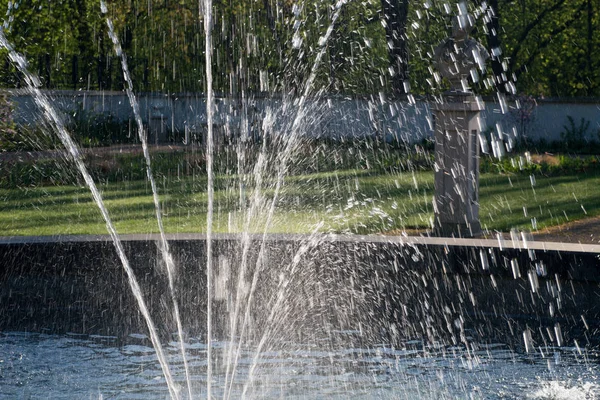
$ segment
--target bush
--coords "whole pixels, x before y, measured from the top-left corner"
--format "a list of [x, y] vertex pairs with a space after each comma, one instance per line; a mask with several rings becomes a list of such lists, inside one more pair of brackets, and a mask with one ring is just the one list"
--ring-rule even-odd
[[7, 94], [0, 94], [0, 150], [10, 150], [14, 145], [12, 144], [16, 142], [15, 136], [16, 138], [17, 133], [12, 117], [12, 105], [9, 100]]
[[[81, 178], [77, 169], [73, 168], [72, 162], [68, 158], [59, 157], [55, 158], [0, 161], [0, 187], [9, 188], [24, 187], [28, 186], [85, 184]], [[141, 152], [130, 153], [102, 154], [86, 152], [83, 157], [88, 170], [96, 183], [142, 180], [146, 179], [146, 163]], [[171, 151], [169, 152], [155, 152], [151, 154], [153, 174], [157, 181], [164, 179], [169, 180], [192, 174], [203, 175], [206, 171], [204, 153], [192, 152]]]
[[[80, 107], [67, 122], [66, 128], [76, 142], [82, 147], [88, 147], [109, 146], [115, 144], [135, 143], [137, 139], [137, 133], [129, 134], [129, 123], [116, 120], [112, 115], [87, 111]], [[12, 107], [6, 95], [0, 95], [0, 151], [33, 151], [54, 149], [61, 146], [53, 131], [53, 127], [47, 125], [43, 122], [30, 125], [15, 125], [12, 119]]]
[[26, 187], [46, 185], [53, 185], [74, 184], [77, 182], [75, 177], [73, 168], [69, 168], [64, 165], [64, 161], [52, 160], [33, 160], [29, 162], [16, 161], [0, 162], [0, 187], [9, 188]]
[[566, 149], [567, 150], [580, 150], [586, 147], [587, 138], [590, 125], [590, 121], [585, 119], [582, 117], [578, 125], [576, 125], [573, 117], [567, 115], [568, 125], [563, 125], [563, 130], [560, 135]]
[[134, 132], [130, 134], [129, 129], [129, 123], [119, 121], [109, 114], [92, 112], [84, 110], [80, 105], [75, 113], [73, 113], [67, 127], [81, 147], [90, 147], [109, 146], [115, 144], [135, 143], [138, 135]]
[[564, 155], [552, 156], [552, 162], [549, 162], [546, 157], [539, 160], [535, 160], [536, 156], [534, 155], [532, 160], [528, 161], [529, 157], [523, 156], [516, 156], [504, 158], [500, 160], [495, 159], [489, 156], [482, 157], [480, 161], [480, 172], [487, 173], [512, 173], [554, 175], [559, 175], [600, 171], [600, 157], [595, 155], [591, 156], [580, 156]]

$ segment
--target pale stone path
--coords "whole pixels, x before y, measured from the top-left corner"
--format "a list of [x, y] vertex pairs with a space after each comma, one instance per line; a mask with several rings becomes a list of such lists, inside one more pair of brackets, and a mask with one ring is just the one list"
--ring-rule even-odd
[[538, 232], [534, 233], [535, 240], [542, 241], [558, 241], [574, 243], [583, 243], [596, 244], [600, 243], [600, 217], [593, 217], [582, 220], [569, 222], [565, 224], [542, 229]]
[[[561, 225], [544, 228], [536, 232], [532, 232], [534, 241], [547, 242], [559, 242], [570, 243], [593, 244], [597, 245], [600, 244], [600, 216], [569, 222]], [[398, 230], [382, 233], [386, 236], [401, 236], [406, 235], [416, 237], [434, 237], [433, 233], [429, 230], [421, 229], [408, 229], [404, 231]], [[497, 239], [497, 232], [484, 232], [481, 238], [486, 239]], [[510, 239], [510, 232], [504, 232], [502, 236], [506, 239]]]

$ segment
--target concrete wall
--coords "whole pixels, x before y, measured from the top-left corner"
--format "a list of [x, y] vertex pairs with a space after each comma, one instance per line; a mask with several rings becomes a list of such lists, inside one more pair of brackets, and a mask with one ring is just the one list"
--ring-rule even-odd
[[[411, 141], [434, 136], [429, 101], [419, 100], [412, 104], [402, 101], [386, 101], [376, 96], [372, 99], [335, 97], [326, 99], [308, 100], [301, 121], [302, 133], [311, 136], [340, 137], [360, 137], [385, 134], [389, 138], [398, 138]], [[600, 99], [561, 100], [555, 99], [538, 100], [526, 124], [520, 124], [518, 113], [513, 102], [503, 113], [495, 97], [486, 98], [486, 110], [482, 114], [482, 127], [512, 133], [514, 126], [519, 135], [525, 135], [531, 139], [560, 140], [564, 125], [568, 123], [567, 116], [572, 116], [578, 126], [582, 117], [590, 123], [587, 140], [599, 140], [597, 134], [600, 130]], [[167, 131], [177, 132], [181, 141], [185, 140], [185, 132], [200, 135], [206, 130], [206, 102], [202, 94], [181, 94], [171, 95], [144, 93], [138, 96], [143, 122], [163, 140]], [[274, 133], [284, 133], [289, 130], [298, 112], [298, 107], [292, 102], [277, 98], [258, 97], [246, 102], [246, 107], [237, 99], [217, 98], [217, 111], [215, 117], [215, 125], [235, 134], [241, 130], [242, 121], [246, 121], [250, 132], [263, 124], [267, 115], [272, 119]], [[120, 120], [133, 120], [132, 110], [125, 92], [113, 92], [53, 91], [48, 93], [58, 107], [68, 115], [81, 108], [90, 112], [111, 114]], [[36, 108], [30, 95], [24, 91], [11, 90], [11, 97], [15, 106], [14, 118], [17, 123], [35, 123], [40, 114]]]
[[[582, 346], [600, 340], [600, 336], [591, 334], [600, 328], [600, 294], [597, 253], [500, 247], [496, 241], [488, 241], [498, 247], [479, 247], [477, 240], [467, 246], [442, 237], [436, 245], [433, 239], [420, 243], [408, 243], [406, 238], [358, 237], [320, 237], [274, 235], [266, 237], [260, 280], [250, 312], [258, 335], [269, 322], [273, 299], [284, 296], [279, 318], [291, 318], [278, 325], [277, 334], [289, 341], [300, 338], [330, 337], [331, 332], [360, 331], [361, 343], [401, 342], [410, 339], [427, 337], [433, 341], [459, 340], [465, 332], [479, 340], [504, 343], [521, 343], [523, 331], [529, 327], [537, 343], [542, 343], [547, 328], [553, 331], [556, 323], [561, 323], [566, 345], [570, 346], [575, 338]], [[109, 236], [96, 237], [64, 237], [0, 238], [0, 330], [39, 331], [50, 333], [74, 332], [121, 336], [147, 331]], [[186, 334], [201, 335], [204, 330], [206, 305], [205, 238], [201, 235], [171, 237], [170, 248], [176, 264], [177, 297]], [[157, 247], [157, 236], [141, 235], [123, 239], [123, 245], [162, 337], [170, 338], [175, 329], [167, 280]], [[215, 337], [223, 336], [230, 322], [229, 317], [233, 309], [243, 242], [236, 235], [217, 235], [214, 239], [214, 317]], [[262, 242], [261, 235], [250, 241], [246, 287], [250, 286]]]
[[[600, 99], [547, 99], [537, 101], [537, 105], [533, 110], [529, 122], [525, 124], [523, 133], [528, 137], [535, 140], [544, 139], [548, 141], [561, 140], [561, 134], [564, 130], [564, 126], [568, 124], [568, 115], [574, 118], [577, 127], [580, 123], [582, 118], [590, 123], [586, 139], [599, 141], [600, 127]], [[494, 102], [489, 101], [485, 103], [488, 110], [484, 113], [488, 128], [495, 128], [496, 123], [500, 123], [504, 131], [511, 130], [514, 125], [521, 135], [518, 113], [512, 104], [507, 114], [502, 114], [500, 106]]]

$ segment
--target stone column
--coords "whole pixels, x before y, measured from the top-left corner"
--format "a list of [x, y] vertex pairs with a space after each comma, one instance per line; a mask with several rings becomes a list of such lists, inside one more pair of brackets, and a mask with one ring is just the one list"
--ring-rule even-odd
[[479, 160], [480, 150], [478, 137], [480, 131], [479, 112], [484, 109], [484, 103], [471, 94], [462, 92], [456, 92], [443, 96], [444, 102], [433, 107], [435, 123], [435, 231], [438, 236], [472, 237], [480, 234], [478, 186], [479, 182]]
[[479, 186], [479, 145], [478, 140], [480, 131], [479, 114], [484, 108], [484, 103], [470, 92], [469, 83], [479, 80], [479, 74], [485, 72], [485, 61], [489, 58], [489, 54], [483, 46], [469, 36], [474, 24], [473, 18], [467, 11], [467, 5], [462, 1], [459, 5], [459, 14], [453, 20], [452, 35], [437, 46], [434, 57], [435, 67], [450, 84], [450, 90], [443, 94], [437, 103], [432, 107], [435, 121], [435, 231], [438, 236], [472, 237], [480, 234], [478, 186]]

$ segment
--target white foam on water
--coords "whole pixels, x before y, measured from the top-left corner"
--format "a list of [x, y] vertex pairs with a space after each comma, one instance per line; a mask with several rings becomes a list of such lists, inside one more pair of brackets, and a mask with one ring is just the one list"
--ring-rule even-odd
[[[549, 370], [543, 357], [537, 354], [524, 355], [512, 352], [504, 345], [482, 346], [482, 350], [474, 353], [481, 362], [470, 366], [464, 362], [470, 355], [464, 347], [449, 347], [396, 350], [388, 347], [342, 348], [334, 350], [312, 344], [289, 343], [284, 350], [260, 352], [258, 358], [251, 347], [242, 352], [236, 380], [231, 391], [223, 371], [216, 370], [212, 382], [213, 397], [220, 397], [229, 394], [234, 398], [241, 398], [245, 391], [248, 398], [323, 399], [409, 399], [413, 400], [468, 399], [592, 400], [599, 398], [600, 389], [597, 371], [598, 354], [588, 358], [580, 356], [569, 349], [560, 349], [563, 360]], [[164, 399], [169, 395], [161, 369], [150, 347], [137, 345], [115, 346], [93, 338], [83, 339], [68, 336], [5, 332], [0, 334], [0, 398], [91, 398]], [[206, 346], [201, 346], [193, 351], [190, 345], [189, 354], [194, 398], [206, 398]], [[185, 385], [182, 359], [176, 347], [165, 349], [177, 383]], [[228, 349], [225, 342], [214, 342], [215, 357], [222, 357]]]
[[574, 381], [576, 382], [566, 381], [549, 381], [542, 383], [540, 388], [536, 389], [533, 393], [528, 394], [527, 398], [531, 399], [548, 400], [590, 400], [600, 398], [600, 387], [598, 383]]

